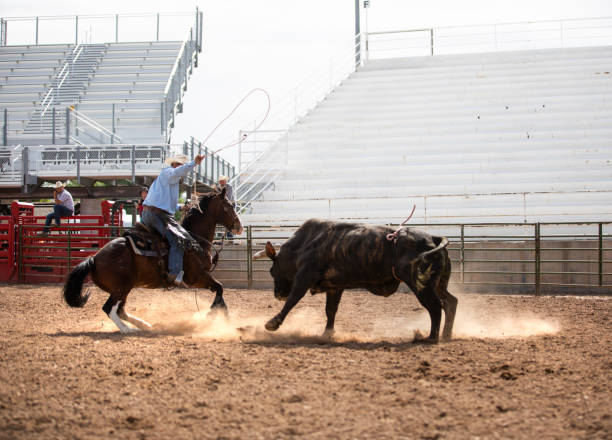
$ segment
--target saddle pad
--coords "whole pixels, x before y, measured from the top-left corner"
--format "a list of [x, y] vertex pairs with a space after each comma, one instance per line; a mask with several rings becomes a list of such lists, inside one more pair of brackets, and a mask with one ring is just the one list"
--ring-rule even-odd
[[[139, 240], [136, 242], [133, 236], [126, 234], [125, 237], [130, 244], [134, 252], [138, 255], [149, 257], [157, 257], [159, 256], [157, 251], [145, 247], [146, 245], [145, 243]], [[165, 247], [160, 250], [161, 256], [165, 256], [169, 252]], [[137, 239], [141, 237], [136, 236]]]

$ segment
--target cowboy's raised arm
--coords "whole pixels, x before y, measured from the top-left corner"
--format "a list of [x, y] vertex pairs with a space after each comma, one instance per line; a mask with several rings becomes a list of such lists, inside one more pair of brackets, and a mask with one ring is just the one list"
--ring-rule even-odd
[[203, 156], [197, 155], [194, 160], [190, 162], [175, 168], [168, 170], [168, 180], [170, 183], [174, 183], [178, 182], [181, 178], [185, 176], [198, 164], [202, 163]]

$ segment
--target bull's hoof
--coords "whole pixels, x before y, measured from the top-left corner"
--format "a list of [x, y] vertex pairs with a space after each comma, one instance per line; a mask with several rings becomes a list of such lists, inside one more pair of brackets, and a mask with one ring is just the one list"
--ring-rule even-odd
[[335, 331], [334, 329], [325, 329], [325, 330], [322, 335], [323, 338], [331, 340], [334, 337]]
[[424, 338], [422, 334], [417, 329], [414, 334], [414, 338], [412, 342], [415, 344], [436, 344], [438, 343], [438, 339], [439, 338], [430, 336], [426, 338]]
[[275, 318], [270, 319], [265, 325], [266, 330], [271, 331], [276, 331], [280, 326], [282, 322], [277, 317], [273, 317]]

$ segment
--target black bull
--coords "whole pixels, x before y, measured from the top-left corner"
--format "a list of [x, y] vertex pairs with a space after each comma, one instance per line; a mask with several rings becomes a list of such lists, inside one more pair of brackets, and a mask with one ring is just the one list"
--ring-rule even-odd
[[445, 313], [445, 323], [442, 336], [444, 340], [450, 339], [458, 300], [448, 292], [447, 287], [451, 270], [451, 264], [446, 247], [449, 241], [444, 237], [436, 237], [416, 229], [402, 228], [398, 233], [395, 240], [390, 240], [387, 236], [395, 231], [389, 227], [327, 221], [312, 219], [304, 223], [287, 242], [282, 245], [278, 253], [269, 241], [264, 250], [255, 254], [254, 259], [267, 256], [274, 262], [270, 271], [274, 281], [274, 293], [276, 298], [287, 302], [279, 313], [266, 323], [266, 329], [273, 331], [278, 329], [290, 311], [310, 289], [312, 293], [326, 292], [326, 310], [327, 320], [325, 335], [333, 334], [335, 316], [344, 289], [362, 288], [382, 297], [395, 293], [401, 281], [405, 282], [415, 294], [419, 301], [429, 311], [431, 322], [429, 340], [438, 341], [442, 308]]

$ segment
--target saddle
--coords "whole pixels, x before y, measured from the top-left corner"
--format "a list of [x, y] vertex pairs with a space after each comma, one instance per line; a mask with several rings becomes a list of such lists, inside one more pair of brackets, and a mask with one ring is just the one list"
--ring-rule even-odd
[[156, 231], [149, 228], [145, 225], [137, 221], [132, 230], [126, 231], [123, 235], [131, 246], [135, 254], [148, 257], [155, 257], [162, 258], [168, 254], [169, 247], [166, 239], [163, 237]]
[[[139, 221], [134, 226], [132, 230], [126, 231], [123, 235], [131, 247], [135, 254], [147, 257], [154, 257], [158, 258], [158, 264], [165, 274], [168, 266], [166, 262], [169, 251], [169, 245], [165, 237], [161, 236], [157, 231], [153, 230]], [[213, 247], [215, 255], [211, 257], [209, 253], [210, 262], [212, 267], [209, 271], [213, 271], [218, 262], [219, 254]]]

